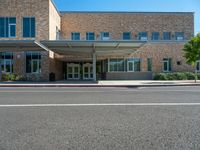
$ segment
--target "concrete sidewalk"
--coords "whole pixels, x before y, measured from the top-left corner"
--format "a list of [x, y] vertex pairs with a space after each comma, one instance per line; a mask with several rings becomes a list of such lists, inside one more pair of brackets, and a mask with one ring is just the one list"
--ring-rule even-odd
[[196, 83], [192, 80], [188, 80], [170, 81], [164, 81], [146, 80], [101, 80], [97, 82], [89, 81], [65, 81], [47, 82], [0, 82], [0, 87], [150, 87], [169, 86], [200, 86], [200, 80], [196, 81], [198, 82]]

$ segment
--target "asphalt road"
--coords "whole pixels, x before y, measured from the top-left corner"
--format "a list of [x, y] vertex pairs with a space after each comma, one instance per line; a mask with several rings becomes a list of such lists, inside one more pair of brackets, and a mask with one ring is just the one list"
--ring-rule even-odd
[[0, 88], [0, 150], [200, 150], [200, 87], [163, 87], [159, 88], [70, 88]]

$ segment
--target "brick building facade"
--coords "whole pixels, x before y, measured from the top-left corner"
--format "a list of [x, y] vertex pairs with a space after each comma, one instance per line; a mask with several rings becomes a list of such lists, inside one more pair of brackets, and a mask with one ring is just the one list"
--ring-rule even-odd
[[153, 73], [162, 72], [175, 72], [190, 71], [194, 70], [191, 66], [187, 65], [183, 56], [183, 46], [194, 34], [194, 16], [193, 12], [68, 12], [59, 12], [51, 0], [0, 0], [0, 40], [1, 68], [4, 73], [12, 73], [24, 76], [27, 80], [48, 81], [50, 72], [55, 74], [56, 80], [85, 80], [108, 79], [151, 79]]

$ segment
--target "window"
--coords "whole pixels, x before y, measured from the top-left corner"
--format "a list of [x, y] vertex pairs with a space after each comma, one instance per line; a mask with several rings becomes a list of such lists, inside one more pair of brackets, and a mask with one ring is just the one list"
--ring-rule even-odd
[[152, 71], [152, 58], [147, 58], [147, 71]]
[[93, 32], [87, 32], [86, 35], [86, 40], [95, 40], [95, 33]]
[[102, 32], [101, 35], [101, 40], [109, 40], [110, 39], [109, 32]]
[[27, 52], [26, 55], [26, 73], [41, 73], [41, 56], [40, 52]]
[[200, 72], [200, 61], [197, 61], [197, 65], [196, 68], [197, 72]]
[[13, 71], [13, 53], [9, 52], [2, 52], [0, 53], [1, 67], [2, 71], [6, 73], [12, 73]]
[[184, 40], [184, 33], [182, 32], [175, 32], [175, 39], [178, 40]]
[[152, 32], [152, 40], [159, 40], [159, 32]]
[[78, 32], [72, 32], [71, 35], [71, 40], [80, 40], [80, 33]]
[[131, 38], [131, 33], [129, 32], [124, 32], [123, 35], [123, 40], [130, 40]]
[[147, 32], [139, 32], [138, 37], [139, 40], [144, 40], [145, 42], [148, 38], [147, 39], [148, 35]]
[[125, 60], [123, 59], [110, 59], [108, 63], [109, 67], [108, 66], [109, 70], [107, 71], [112, 72], [126, 71], [125, 70], [125, 66], [124, 68], [125, 64]]
[[163, 32], [163, 40], [171, 40], [171, 33], [169, 32]]
[[0, 17], [0, 38], [16, 37], [16, 17]]
[[163, 70], [164, 72], [168, 72], [172, 71], [172, 62], [171, 58], [164, 58], [163, 61]]
[[57, 26], [56, 29], [56, 40], [59, 40], [60, 39], [60, 35], [61, 33], [59, 29], [58, 28]]
[[130, 72], [140, 71], [140, 59], [138, 58], [129, 58], [127, 61], [127, 71]]
[[24, 17], [23, 20], [23, 37], [26, 38], [34, 38], [35, 36], [35, 18], [33, 17]]

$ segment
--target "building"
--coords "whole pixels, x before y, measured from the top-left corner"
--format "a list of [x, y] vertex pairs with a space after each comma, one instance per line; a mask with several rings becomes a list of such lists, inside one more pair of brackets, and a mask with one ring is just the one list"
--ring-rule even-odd
[[56, 80], [92, 80], [105, 79], [109, 80], [113, 79], [151, 79], [153, 73], [166, 72], [192, 71], [192, 67], [186, 64], [182, 51], [184, 43], [194, 35], [194, 12], [68, 12], [59, 12], [51, 0], [0, 0], [0, 42], [1, 66], [3, 73], [12, 73], [24, 76], [27, 80], [40, 81], [48, 81], [51, 73], [55, 74]]

